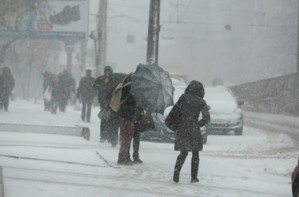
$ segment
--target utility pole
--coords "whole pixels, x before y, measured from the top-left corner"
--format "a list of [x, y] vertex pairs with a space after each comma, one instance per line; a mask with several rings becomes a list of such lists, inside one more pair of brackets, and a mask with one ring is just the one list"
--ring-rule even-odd
[[97, 69], [98, 73], [96, 73], [96, 76], [102, 75], [103, 73], [103, 69], [106, 63], [106, 50], [107, 30], [107, 0], [100, 0], [99, 7], [99, 16], [97, 28], [98, 43], [97, 50], [97, 57], [96, 55], [97, 61]]
[[147, 64], [152, 64], [154, 63], [158, 64], [159, 44], [160, 21], [160, 0], [150, 0], [149, 22], [148, 31], [147, 49], [147, 53], [146, 60]]

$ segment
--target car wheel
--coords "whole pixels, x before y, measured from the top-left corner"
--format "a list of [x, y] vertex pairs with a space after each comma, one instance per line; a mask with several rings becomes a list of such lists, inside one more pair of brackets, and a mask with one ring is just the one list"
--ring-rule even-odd
[[239, 128], [235, 130], [235, 135], [242, 135], [243, 131], [243, 127]]

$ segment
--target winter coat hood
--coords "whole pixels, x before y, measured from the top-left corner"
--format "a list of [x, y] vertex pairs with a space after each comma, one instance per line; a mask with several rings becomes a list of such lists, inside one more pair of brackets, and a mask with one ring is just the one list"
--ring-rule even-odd
[[112, 74], [113, 72], [113, 70], [111, 66], [107, 65], [106, 67], [105, 65], [104, 71], [109, 70]]
[[185, 91], [185, 94], [189, 94], [198, 96], [202, 98], [204, 97], [205, 93], [203, 85], [201, 82], [194, 80], [190, 82]]

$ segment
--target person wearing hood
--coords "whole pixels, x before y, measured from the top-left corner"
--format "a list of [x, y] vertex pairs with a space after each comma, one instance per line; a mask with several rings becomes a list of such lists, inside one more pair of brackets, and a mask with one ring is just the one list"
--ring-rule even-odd
[[[101, 110], [108, 108], [109, 108], [110, 102], [112, 95], [112, 93], [117, 85], [119, 81], [113, 79], [113, 69], [109, 66], [105, 66], [104, 71], [104, 75], [97, 77], [94, 82], [93, 87], [98, 93], [98, 101], [100, 105]], [[101, 119], [100, 134], [100, 142], [105, 142], [106, 140], [111, 143], [112, 147], [116, 146], [118, 142], [118, 136], [119, 118], [117, 114], [111, 111], [111, 115], [106, 119]]]
[[9, 67], [4, 67], [2, 73], [1, 85], [0, 100], [0, 107], [2, 111], [3, 109], [8, 112], [9, 100], [9, 96], [10, 96], [15, 85], [15, 81], [13, 76]]
[[[194, 80], [193, 79], [187, 87], [185, 91], [181, 96], [170, 112], [165, 121], [167, 126], [172, 125], [168, 123], [171, 122], [175, 125], [170, 126], [172, 130], [176, 131], [176, 136], [174, 149], [180, 152], [176, 160], [174, 172], [173, 177], [173, 181], [177, 183], [179, 182], [180, 171], [183, 165], [188, 154], [188, 152], [192, 152], [191, 167], [191, 183], [197, 182], [199, 181], [197, 177], [199, 164], [199, 151], [201, 151], [203, 147], [202, 137], [201, 135], [200, 128], [207, 124], [210, 120], [210, 116], [208, 106], [203, 98], [205, 93], [204, 88], [201, 82]], [[202, 119], [198, 120], [200, 113], [202, 114]]]

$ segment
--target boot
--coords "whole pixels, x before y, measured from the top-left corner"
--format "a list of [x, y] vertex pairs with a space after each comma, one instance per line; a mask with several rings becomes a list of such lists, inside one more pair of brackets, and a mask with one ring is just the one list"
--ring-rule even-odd
[[181, 152], [179, 156], [177, 158], [174, 171], [173, 177], [173, 181], [176, 183], [180, 182], [179, 181], [179, 176], [181, 169], [188, 154], [188, 152]]
[[174, 172], [173, 177], [173, 181], [176, 183], [180, 182], [179, 181], [179, 176], [180, 172], [179, 171], [175, 169]]
[[139, 155], [140, 154], [135, 152], [134, 151], [133, 156], [134, 163], [139, 164], [144, 163], [142, 162], [144, 161], [140, 160]]
[[197, 177], [198, 173], [199, 161], [199, 157], [198, 153], [196, 154], [197, 153], [193, 153], [192, 157], [191, 166], [191, 183], [199, 182], [199, 179]]
[[200, 181], [199, 180], [198, 178], [191, 178], [191, 183], [195, 183]]
[[118, 160], [117, 164], [120, 165], [132, 165], [135, 163], [133, 161], [129, 160]]

